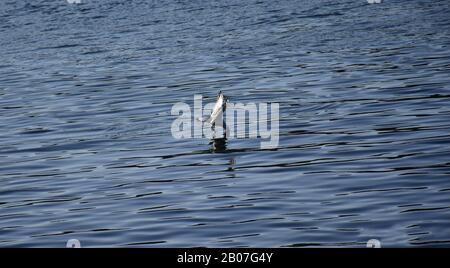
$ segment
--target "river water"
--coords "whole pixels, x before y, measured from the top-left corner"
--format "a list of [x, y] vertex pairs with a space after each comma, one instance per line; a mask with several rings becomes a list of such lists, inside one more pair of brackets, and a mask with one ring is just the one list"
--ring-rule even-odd
[[[68, 239], [77, 239], [87, 247], [364, 247], [369, 239], [379, 239], [383, 247], [450, 246], [450, 1], [386, 0], [381, 4], [368, 5], [364, 0], [330, 0], [300, 1], [289, 0], [207, 1], [81, 0], [82, 4], [70, 4], [64, 0], [3, 0], [0, 6], [0, 247], [64, 247]], [[171, 134], [171, 108], [177, 102], [193, 103], [194, 94], [202, 94], [207, 102], [212, 102], [220, 89], [235, 102], [275, 102], [280, 104], [279, 147], [272, 149], [260, 149], [260, 139], [229, 139], [220, 152], [215, 150], [208, 139], [174, 139]]]

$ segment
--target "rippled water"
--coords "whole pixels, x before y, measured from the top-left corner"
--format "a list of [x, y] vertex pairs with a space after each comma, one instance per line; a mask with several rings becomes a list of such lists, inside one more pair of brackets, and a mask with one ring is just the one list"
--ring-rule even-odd
[[[83, 246], [206, 247], [365, 246], [367, 239], [378, 238], [384, 246], [450, 246], [450, 32], [450, 5], [449, 1], [385, 0], [383, 4], [369, 5], [365, 0], [267, 1], [258, 0], [206, 1], [83, 0], [81, 5], [71, 5], [63, 0], [0, 1], [0, 247], [64, 247], [67, 239], [80, 239]], [[234, 102], [280, 102], [280, 144], [277, 150], [261, 150], [259, 139], [229, 140], [223, 152], [215, 152], [206, 139], [174, 140], [170, 133], [172, 105], [178, 101], [193, 102], [193, 94], [202, 94], [211, 100], [222, 89]]]

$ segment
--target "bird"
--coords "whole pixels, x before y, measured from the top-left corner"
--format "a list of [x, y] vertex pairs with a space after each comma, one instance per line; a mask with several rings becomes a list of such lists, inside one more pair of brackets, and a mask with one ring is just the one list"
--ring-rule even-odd
[[213, 124], [214, 124], [218, 117], [225, 112], [226, 108], [227, 97], [221, 92], [223, 91], [219, 91], [217, 98], [217, 100], [210, 116], [207, 120], [208, 123]]
[[[226, 151], [227, 143], [227, 129], [226, 122], [224, 116], [228, 99], [220, 90], [217, 96], [217, 100], [211, 113], [211, 114], [207, 120], [207, 122], [211, 124], [211, 129], [215, 132], [212, 141], [211, 139], [212, 149], [215, 152], [222, 152]], [[218, 136], [215, 136], [216, 132], [215, 128], [216, 124], [220, 127], [222, 127], [223, 133]], [[220, 118], [222, 119], [222, 122], [219, 122]]]

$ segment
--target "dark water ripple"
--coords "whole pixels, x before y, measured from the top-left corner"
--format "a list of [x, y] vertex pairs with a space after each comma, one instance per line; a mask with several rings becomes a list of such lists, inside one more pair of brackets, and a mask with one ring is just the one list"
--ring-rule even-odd
[[[77, 238], [86, 246], [190, 247], [195, 246], [224, 247], [261, 247], [312, 246], [361, 247], [371, 238], [381, 239], [383, 246], [450, 246], [450, 163], [449, 158], [450, 132], [450, 6], [448, 1], [387, 0], [381, 5], [367, 5], [365, 1], [260, 1], [160, 1], [84, 0], [82, 5], [68, 5], [64, 0], [52, 1], [37, 0], [0, 1], [0, 227], [0, 247], [63, 247], [68, 239]], [[195, 93], [212, 98], [222, 88], [232, 99], [244, 102], [280, 102], [280, 147], [275, 150], [259, 150], [259, 140], [232, 140], [222, 153], [213, 152], [207, 140], [175, 140], [170, 137], [171, 107], [177, 101], [191, 102]]]

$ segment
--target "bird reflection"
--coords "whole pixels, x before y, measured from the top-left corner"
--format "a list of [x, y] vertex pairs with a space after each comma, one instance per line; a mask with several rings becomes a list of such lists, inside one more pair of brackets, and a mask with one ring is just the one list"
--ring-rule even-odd
[[221, 153], [226, 151], [227, 147], [227, 139], [225, 138], [215, 138], [217, 139], [212, 139], [210, 143], [211, 147], [211, 151], [215, 153]]

